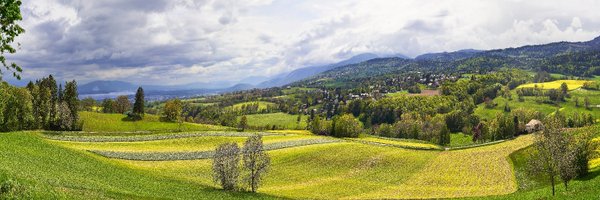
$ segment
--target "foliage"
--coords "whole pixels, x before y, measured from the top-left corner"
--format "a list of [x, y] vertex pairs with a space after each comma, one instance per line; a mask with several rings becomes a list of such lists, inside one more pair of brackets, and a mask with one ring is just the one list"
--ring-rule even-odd
[[550, 180], [552, 188], [552, 195], [555, 195], [555, 180], [557, 176], [561, 178], [566, 187], [568, 182], [576, 176], [575, 159], [573, 152], [569, 150], [569, 145], [572, 141], [572, 138], [568, 135], [562, 132], [561, 129], [564, 125], [562, 120], [557, 117], [550, 117], [545, 122], [544, 131], [536, 135], [536, 139], [534, 145], [535, 151], [531, 154], [531, 158], [529, 162], [530, 173], [535, 174], [543, 174], [546, 178]]
[[143, 120], [137, 121], [128, 120], [125, 115], [119, 114], [109, 114], [90, 112], [81, 112], [80, 114], [81, 120], [86, 122], [83, 125], [83, 131], [92, 132], [113, 132], [116, 134], [140, 134], [139, 131], [148, 132], [169, 132], [180, 131], [181, 129], [189, 131], [205, 131], [210, 130], [214, 131], [219, 130], [226, 130], [229, 128], [220, 126], [201, 124], [183, 123], [181, 128], [177, 123], [162, 122], [158, 116], [154, 115], [146, 114]]
[[[18, 79], [21, 79], [20, 74], [18, 74], [22, 72], [22, 68], [15, 63], [7, 63], [4, 53], [12, 54], [16, 53], [16, 48], [12, 45], [16, 37], [25, 32], [25, 30], [16, 22], [22, 20], [22, 16], [20, 11], [20, 7], [22, 3], [20, 0], [5, 0], [0, 2], [0, 25], [1, 23], [0, 32], [0, 61], [5, 69], [10, 72], [10, 71], [14, 72], [11, 74]], [[2, 80], [2, 74], [5, 73], [0, 70], [0, 80]]]
[[263, 148], [262, 135], [256, 135], [248, 138], [245, 143], [242, 149], [242, 157], [245, 174], [245, 178], [246, 184], [250, 186], [252, 192], [256, 192], [259, 186], [264, 178], [264, 175], [267, 171], [270, 165], [270, 157], [268, 156]]
[[115, 111], [116, 113], [120, 113], [122, 114], [129, 110], [131, 106], [131, 104], [128, 97], [124, 95], [121, 95], [117, 97], [115, 101]]
[[240, 174], [239, 161], [239, 157], [240, 149], [236, 143], [225, 143], [219, 146], [218, 146], [214, 153], [212, 169], [213, 173], [213, 178], [214, 182], [220, 185], [223, 189], [228, 190], [233, 190], [238, 189], [238, 178]]
[[[16, 180], [21, 185], [25, 186], [27, 196], [19, 196], [24, 199], [100, 199], [107, 198], [120, 199], [143, 198], [151, 197], [165, 199], [195, 199], [199, 197], [212, 199], [267, 198], [276, 199], [265, 195], [237, 193], [227, 193], [217, 190], [211, 185], [194, 183], [178, 178], [160, 175], [162, 173], [150, 173], [144, 169], [128, 167], [120, 161], [106, 159], [90, 155], [84, 151], [67, 148], [51, 143], [40, 137], [38, 133], [22, 132], [0, 133], [0, 145], [3, 149], [0, 153], [2, 160], [2, 170], [0, 170], [0, 180]], [[206, 169], [206, 175], [210, 176], [210, 171]]]
[[241, 131], [243, 131], [247, 128], [248, 124], [247, 118], [245, 115], [240, 118], [240, 123], [239, 121], [238, 126]]
[[358, 137], [358, 135], [362, 130], [362, 125], [360, 121], [359, 121], [351, 115], [350, 114], [346, 114], [341, 116], [340, 116], [333, 119], [332, 126], [332, 131], [331, 135], [337, 137]]
[[166, 121], [174, 122], [181, 118], [182, 108], [182, 104], [181, 100], [177, 99], [173, 99], [175, 100], [170, 100], [166, 102], [164, 108], [162, 112], [162, 118]]
[[31, 128], [35, 128], [34, 123], [35, 123], [33, 114], [32, 97], [27, 89], [13, 87], [4, 82], [0, 84], [0, 97], [1, 95], [0, 104], [0, 112], [3, 114], [0, 114], [0, 131], [5, 131], [26, 130]]
[[139, 87], [136, 92], [135, 97], [135, 101], [133, 107], [133, 115], [136, 120], [140, 120], [143, 116], [145, 113], [144, 108], [145, 106], [144, 91], [142, 87]]

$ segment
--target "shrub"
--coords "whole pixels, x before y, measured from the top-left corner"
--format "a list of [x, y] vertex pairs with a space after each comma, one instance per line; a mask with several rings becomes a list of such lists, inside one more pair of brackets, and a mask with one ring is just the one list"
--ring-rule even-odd
[[226, 143], [217, 147], [213, 159], [213, 179], [217, 184], [221, 185], [223, 189], [228, 190], [233, 190], [237, 189], [238, 179], [240, 174], [239, 165], [239, 157], [240, 149], [236, 143]]
[[359, 134], [362, 130], [362, 124], [355, 118], [350, 114], [346, 114], [341, 116], [337, 117], [334, 118], [332, 126], [333, 132], [332, 136], [339, 137], [358, 137]]
[[388, 124], [381, 124], [377, 129], [376, 134], [385, 137], [396, 137], [398, 136], [396, 132], [393, 130], [393, 126]]
[[170, 100], [166, 102], [164, 107], [162, 116], [163, 120], [173, 122], [177, 121], [179, 119], [182, 112], [182, 102], [178, 99], [174, 99], [176, 100]]
[[10, 179], [9, 180], [3, 181], [0, 185], [0, 199], [28, 199], [24, 196], [26, 196], [26, 188], [18, 182], [14, 180]]

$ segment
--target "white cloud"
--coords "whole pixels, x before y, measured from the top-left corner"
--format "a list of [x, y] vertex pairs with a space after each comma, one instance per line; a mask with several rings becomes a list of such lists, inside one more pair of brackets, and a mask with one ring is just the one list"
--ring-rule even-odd
[[389, 55], [399, 53], [412, 56], [430, 52], [453, 51], [467, 48], [484, 49], [502, 48], [559, 41], [579, 41], [588, 40], [600, 35], [600, 12], [595, 11], [600, 5], [599, 0], [553, 1], [541, 0], [515, 1], [419, 0], [395, 1], [376, 0], [368, 1], [355, 0], [337, 1], [308, 0], [304, 1], [271, 0], [237, 1], [233, 0], [119, 1], [112, 0], [96, 1], [30, 0], [25, 2], [22, 9], [25, 20], [21, 23], [28, 31], [18, 39], [22, 44], [19, 54], [9, 57], [24, 66], [24, 78], [36, 78], [45, 73], [52, 73], [65, 79], [92, 80], [97, 78], [126, 80], [146, 84], [163, 80], [167, 85], [199, 81], [238, 80], [250, 76], [270, 76], [304, 66], [335, 62], [365, 52]]

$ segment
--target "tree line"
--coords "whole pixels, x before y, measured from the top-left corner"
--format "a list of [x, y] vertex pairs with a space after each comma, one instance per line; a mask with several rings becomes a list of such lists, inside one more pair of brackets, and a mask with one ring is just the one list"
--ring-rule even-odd
[[34, 82], [30, 81], [25, 88], [20, 88], [11, 86], [4, 82], [0, 86], [0, 123], [0, 131], [11, 131], [40, 129], [66, 131], [74, 131], [82, 129], [83, 123], [79, 118], [78, 112], [79, 106], [79, 102], [77, 88], [77, 83], [74, 81], [66, 82], [63, 90], [62, 84], [57, 85], [56, 81], [51, 75]]

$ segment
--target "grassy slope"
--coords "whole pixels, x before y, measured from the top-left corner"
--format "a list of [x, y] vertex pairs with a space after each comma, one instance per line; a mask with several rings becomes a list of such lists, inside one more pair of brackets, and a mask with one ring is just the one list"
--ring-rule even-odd
[[244, 105], [248, 106], [248, 105], [257, 103], [259, 104], [258, 108], [259, 110], [264, 109], [266, 109], [269, 105], [273, 106], [276, 105], [275, 103], [263, 101], [254, 101], [250, 102], [245, 102], [236, 104], [231, 107], [234, 109], [241, 109]]
[[[260, 191], [275, 196], [306, 199], [313, 198], [331, 199], [355, 196], [369, 191], [373, 191], [391, 185], [396, 185], [407, 179], [439, 153], [435, 151], [418, 151], [345, 142], [291, 148], [269, 151], [272, 161], [272, 166]], [[147, 170], [151, 172], [164, 174], [204, 184], [211, 184], [211, 177], [205, 172], [210, 171], [210, 160], [172, 161], [151, 162], [131, 161], [120, 160], [120, 162], [127, 164], [134, 168]], [[194, 174], [201, 174], [198, 176], [189, 176]]]
[[536, 86], [537, 84], [538, 88], [545, 89], [559, 89], [562, 83], [566, 83], [568, 87], [569, 90], [573, 90], [582, 87], [585, 82], [589, 82], [586, 80], [558, 80], [556, 81], [540, 83], [534, 83], [524, 84], [517, 87], [518, 88], [528, 88], [526, 87], [532, 88]]
[[[557, 194], [554, 198], [551, 194], [551, 189], [549, 180], [539, 176], [533, 177], [527, 174], [526, 170], [527, 160], [529, 156], [529, 152], [533, 149], [529, 147], [515, 152], [510, 155], [510, 157], [515, 169], [515, 174], [519, 183], [519, 191], [515, 193], [507, 195], [486, 197], [485, 199], [600, 199], [600, 166], [594, 164], [593, 160], [600, 159], [600, 155], [595, 155], [594, 158], [590, 164], [591, 169], [589, 174], [585, 177], [572, 181], [569, 185], [569, 190], [565, 191], [564, 187], [561, 182], [556, 184]], [[594, 140], [600, 143], [600, 125], [598, 125], [573, 130], [575, 134], [582, 132], [595, 132], [597, 138]], [[599, 152], [600, 150], [600, 146], [597, 146]]]
[[518, 102], [516, 94], [513, 96], [513, 100], [509, 100], [503, 97], [498, 97], [493, 100], [498, 105], [491, 109], [485, 108], [484, 103], [477, 105], [477, 107], [474, 111], [475, 114], [479, 116], [483, 119], [491, 119], [495, 118], [498, 113], [503, 113], [504, 106], [507, 101], [512, 110], [513, 109], [520, 108], [524, 108], [536, 110], [546, 115], [556, 111], [558, 107], [552, 105], [544, 104], [540, 104], [535, 101], [534, 97], [526, 97], [524, 102]]
[[[246, 137], [220, 137], [216, 136], [214, 137], [197, 137], [177, 139], [158, 140], [154, 141], [136, 142], [80, 142], [58, 141], [51, 141], [53, 143], [73, 148], [85, 150], [99, 150], [125, 152], [170, 152], [193, 151], [208, 151], [213, 150], [220, 144], [227, 142], [235, 142], [241, 146], [246, 139]], [[295, 136], [266, 136], [262, 138], [265, 144], [281, 142], [293, 140], [319, 138], [318, 136], [311, 136], [301, 135]]]
[[132, 169], [84, 151], [67, 149], [46, 142], [34, 133], [19, 132], [15, 133], [0, 133], [0, 145], [3, 149], [0, 153], [1, 160], [0, 171], [1, 177], [9, 177], [17, 180], [25, 186], [28, 196], [23, 198], [44, 199], [100, 199], [104, 198], [127, 199], [175, 198], [192, 199], [202, 198], [215, 199], [248, 198], [268, 198], [268, 196], [256, 194], [238, 193], [232, 193], [220, 191], [206, 185], [164, 177], [157, 173], [153, 174], [140, 170]]
[[[271, 126], [274, 125], [288, 129], [305, 129], [306, 125], [307, 116], [302, 116], [302, 119], [299, 125], [297, 122], [298, 115], [294, 115], [283, 113], [270, 113], [268, 114], [262, 114], [246, 115], [248, 122], [248, 126], [260, 127], [264, 127], [267, 125]], [[241, 116], [237, 119], [241, 118]]]
[[475, 144], [472, 140], [472, 136], [461, 133], [452, 133], [451, 136], [450, 144], [448, 146], [452, 147], [456, 147], [472, 145]]
[[508, 194], [517, 190], [517, 184], [515, 178], [512, 172], [512, 167], [507, 158], [510, 153], [527, 146], [531, 143], [533, 139], [532, 135], [524, 135], [513, 140], [493, 145], [462, 150], [450, 151], [441, 152], [435, 159], [428, 162], [428, 165], [416, 173], [409, 179], [401, 184], [385, 188], [384, 190], [366, 194], [359, 197], [370, 198], [378, 198], [382, 196], [390, 198], [444, 198]]
[[[145, 115], [143, 120], [139, 121], [130, 121], [124, 120], [127, 116], [120, 114], [109, 114], [90, 112], [80, 112], [80, 117], [84, 122], [83, 131], [92, 132], [125, 132], [148, 131], [154, 132], [159, 131], [175, 131], [179, 130], [179, 124], [170, 122], [162, 122], [159, 120], [159, 116], [149, 114]], [[201, 124], [187, 123], [183, 123], [181, 130], [184, 131], [196, 131], [219, 130], [225, 130], [228, 128], [218, 126]]]

